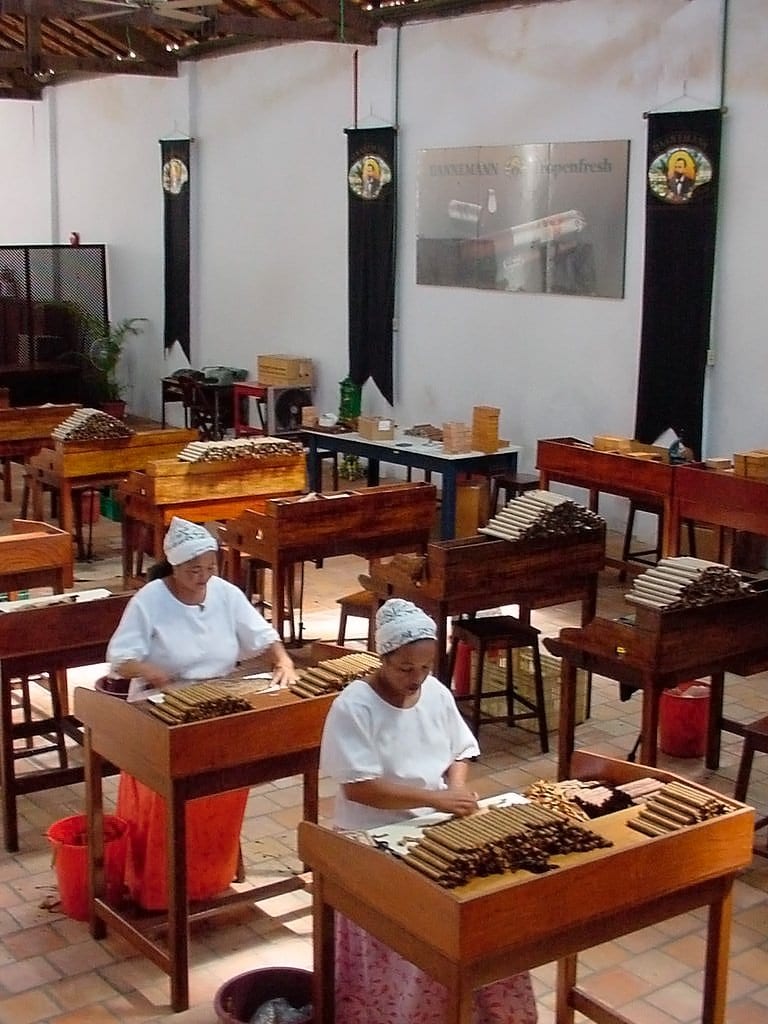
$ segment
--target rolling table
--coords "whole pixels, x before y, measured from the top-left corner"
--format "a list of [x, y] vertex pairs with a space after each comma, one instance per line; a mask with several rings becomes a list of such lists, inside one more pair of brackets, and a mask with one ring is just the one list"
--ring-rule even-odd
[[455, 535], [457, 481], [460, 475], [476, 474], [488, 477], [498, 473], [515, 473], [520, 446], [506, 446], [491, 454], [475, 451], [459, 454], [444, 453], [442, 444], [415, 437], [389, 441], [369, 440], [356, 433], [338, 433], [308, 430], [302, 430], [309, 449], [308, 462], [309, 485], [311, 490], [322, 491], [320, 450], [331, 451], [344, 455], [353, 455], [367, 460], [367, 480], [369, 487], [379, 484], [379, 467], [382, 462], [439, 474], [442, 478], [440, 525], [440, 539], [452, 539]]

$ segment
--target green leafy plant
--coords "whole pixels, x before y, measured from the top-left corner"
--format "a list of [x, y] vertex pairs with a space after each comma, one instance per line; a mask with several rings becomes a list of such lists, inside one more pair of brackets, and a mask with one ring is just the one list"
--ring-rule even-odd
[[124, 388], [119, 380], [117, 373], [123, 350], [129, 338], [141, 334], [147, 318], [126, 318], [112, 323], [84, 314], [81, 319], [81, 327], [83, 334], [83, 352], [89, 368], [88, 374], [95, 400], [100, 402], [119, 401], [123, 398]]

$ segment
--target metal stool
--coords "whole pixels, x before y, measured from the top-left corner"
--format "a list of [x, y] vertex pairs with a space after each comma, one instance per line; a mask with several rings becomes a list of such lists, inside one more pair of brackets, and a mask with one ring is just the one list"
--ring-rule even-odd
[[[538, 638], [541, 631], [511, 616], [495, 616], [491, 617], [454, 621], [452, 630], [448, 669], [448, 680], [453, 678], [459, 641], [465, 642], [475, 653], [477, 658], [473, 690], [470, 694], [455, 696], [456, 702], [472, 701], [471, 726], [476, 737], [483, 722], [504, 721], [510, 726], [524, 720], [537, 719], [542, 753], [547, 753], [549, 749], [543, 681]], [[515, 692], [512, 662], [512, 650], [529, 646], [533, 654], [535, 702]], [[506, 677], [504, 690], [483, 690], [483, 676], [486, 653], [503, 650], [506, 657]], [[503, 716], [482, 715], [481, 704], [484, 698], [505, 696], [507, 705], [507, 714]], [[514, 706], [516, 700], [528, 710], [515, 713]]]
[[526, 473], [497, 473], [490, 477], [491, 487], [489, 507], [491, 516], [496, 514], [500, 491], [504, 490], [505, 503], [512, 498], [517, 497], [527, 491], [539, 488], [540, 484], [538, 475]]
[[[768, 716], [744, 726], [744, 742], [734, 794], [734, 799], [745, 803], [750, 780], [754, 752], [768, 753]], [[755, 825], [756, 831], [768, 824], [768, 815], [756, 820]], [[755, 847], [755, 853], [768, 857], [768, 844], [765, 849]]]
[[377, 607], [376, 596], [371, 592], [363, 590], [338, 599], [336, 603], [340, 604], [340, 618], [337, 642], [338, 646], [343, 646], [345, 641], [347, 618], [352, 617], [366, 618], [368, 622], [367, 644], [369, 650], [373, 650], [375, 615]]

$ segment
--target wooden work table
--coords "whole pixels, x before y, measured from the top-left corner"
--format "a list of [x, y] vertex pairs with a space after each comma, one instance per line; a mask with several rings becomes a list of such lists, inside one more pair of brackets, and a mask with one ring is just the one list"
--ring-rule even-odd
[[[187, 724], [168, 726], [151, 714], [144, 702], [128, 703], [103, 693], [80, 688], [75, 690], [75, 712], [86, 728], [86, 798], [91, 844], [89, 848], [89, 883], [91, 895], [91, 935], [102, 939], [110, 926], [170, 976], [172, 1008], [177, 1012], [188, 1008], [189, 920], [238, 903], [267, 898], [302, 887], [303, 881], [295, 875], [274, 884], [231, 893], [190, 906], [186, 897], [187, 886], [185, 805], [188, 800], [302, 774], [304, 786], [304, 818], [316, 822], [318, 809], [318, 763], [322, 727], [334, 695], [303, 699], [287, 691], [248, 696], [253, 710]], [[105, 761], [127, 771], [166, 799], [168, 810], [167, 876], [169, 882], [168, 912], [159, 923], [168, 941], [163, 944], [152, 934], [158, 930], [158, 919], [131, 916], [125, 909], [107, 903], [103, 871], [103, 799], [101, 777]], [[330, 645], [313, 645], [307, 663], [347, 652]]]
[[544, 644], [551, 653], [562, 658], [559, 738], [559, 776], [565, 778], [574, 746], [576, 677], [578, 667], [642, 690], [642, 718], [640, 760], [647, 765], [656, 765], [660, 697], [664, 689], [703, 675], [711, 675], [710, 710], [706, 764], [711, 771], [719, 768], [720, 730], [739, 732], [738, 724], [723, 716], [724, 675], [727, 670], [747, 675], [765, 669], [768, 662], [768, 593], [765, 592], [695, 608], [664, 612], [645, 607], [636, 607], [634, 623], [597, 618], [582, 628], [563, 628], [558, 637], [545, 639]]
[[605, 563], [605, 527], [601, 527], [575, 536], [512, 542], [479, 535], [470, 538], [429, 543], [425, 565], [411, 578], [386, 563], [372, 565], [370, 587], [381, 601], [393, 596], [411, 600], [435, 619], [438, 627], [438, 673], [446, 682], [448, 618], [508, 604], [518, 604], [526, 621], [531, 610], [578, 600], [582, 605], [582, 623], [588, 622], [595, 614], [598, 576]]
[[[0, 614], [0, 745], [3, 822], [6, 850], [13, 853], [19, 849], [16, 801], [18, 796], [84, 781], [84, 770], [81, 765], [69, 766], [63, 747], [63, 732], [77, 740], [81, 739], [79, 723], [68, 713], [65, 669], [104, 662], [108, 642], [116, 628], [130, 595], [124, 594], [86, 602], [59, 604]], [[11, 681], [20, 676], [49, 672], [53, 713], [51, 718], [25, 723], [13, 723]], [[60, 742], [59, 767], [25, 772], [17, 776], [15, 771], [14, 740], [46, 735], [59, 730]]]
[[[732, 886], [738, 872], [751, 862], [753, 811], [734, 802], [732, 812], [657, 838], [648, 838], [626, 826], [626, 820], [638, 810], [624, 811], [591, 821], [588, 827], [614, 842], [610, 848], [553, 858], [559, 869], [536, 876], [524, 871], [479, 878], [457, 889], [445, 889], [390, 854], [361, 844], [351, 838], [307, 822], [299, 824], [299, 854], [313, 869], [315, 1019], [321, 1024], [334, 1024], [334, 910], [342, 913], [446, 986], [449, 994], [446, 1024], [471, 1024], [473, 990], [531, 967], [558, 960], [556, 1024], [572, 1024], [577, 1010], [601, 1024], [628, 1024], [628, 1020], [577, 987], [578, 952], [702, 906], [709, 911], [702, 1013], [702, 1024], [723, 1024], [726, 997]], [[569, 777], [619, 783], [651, 775], [670, 781], [674, 775], [577, 751], [568, 766]]]
[[426, 550], [436, 510], [436, 487], [418, 483], [391, 485], [318, 496], [309, 500], [303, 497], [268, 499], [261, 510], [248, 509], [226, 525], [227, 577], [238, 585], [241, 578], [241, 556], [246, 555], [257, 559], [272, 569], [272, 614], [275, 627], [282, 635], [286, 587], [289, 569], [298, 562], [348, 554], [356, 554], [370, 559], [405, 552]]
[[52, 431], [63, 421], [69, 417], [79, 406], [75, 404], [54, 405], [48, 404], [36, 406], [0, 406], [0, 461], [3, 465], [3, 496], [5, 501], [10, 501], [12, 496], [10, 467], [12, 462], [26, 463], [31, 457], [50, 444]]
[[588, 490], [590, 495], [590, 508], [597, 512], [600, 492], [627, 498], [637, 503], [658, 507], [662, 517], [661, 556], [676, 554], [679, 549], [679, 519], [677, 527], [673, 506], [673, 490], [675, 475], [679, 467], [664, 462], [638, 458], [624, 453], [600, 451], [588, 443], [572, 437], [538, 440], [536, 465], [540, 475], [541, 487], [548, 490], [551, 483], [556, 482]]
[[73, 558], [71, 538], [69, 534], [47, 523], [14, 518], [11, 522], [11, 533], [0, 537], [0, 591], [7, 593], [14, 590], [48, 587], [59, 593], [73, 586]]
[[[43, 489], [47, 486], [60, 494], [59, 518], [62, 529], [73, 535], [76, 526], [75, 494], [80, 491], [119, 483], [133, 470], [142, 469], [152, 460], [170, 458], [198, 437], [197, 431], [179, 428], [137, 430], [131, 437], [96, 441], [56, 442], [53, 449], [45, 449], [30, 459], [28, 477], [31, 491], [33, 515], [38, 519], [43, 519]], [[78, 555], [84, 557], [78, 530]]]
[[126, 584], [141, 574], [137, 565], [145, 548], [160, 560], [163, 556], [163, 537], [172, 517], [177, 516], [199, 523], [233, 520], [247, 509], [262, 505], [265, 498], [298, 494], [306, 489], [306, 466], [303, 451], [258, 458], [243, 458], [213, 462], [184, 462], [168, 459], [150, 463], [144, 472], [132, 472], [117, 490], [123, 506], [122, 532], [123, 540], [123, 574]]

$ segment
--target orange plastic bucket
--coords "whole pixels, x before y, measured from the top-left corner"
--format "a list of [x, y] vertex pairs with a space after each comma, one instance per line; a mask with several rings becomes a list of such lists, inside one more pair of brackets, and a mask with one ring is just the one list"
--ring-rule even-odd
[[[84, 922], [89, 916], [87, 873], [87, 819], [85, 815], [76, 815], [58, 821], [51, 825], [46, 834], [54, 849], [54, 862], [62, 910], [70, 917]], [[109, 902], [119, 902], [122, 895], [126, 854], [128, 825], [123, 819], [110, 815], [104, 815], [104, 837], [106, 893]]]

